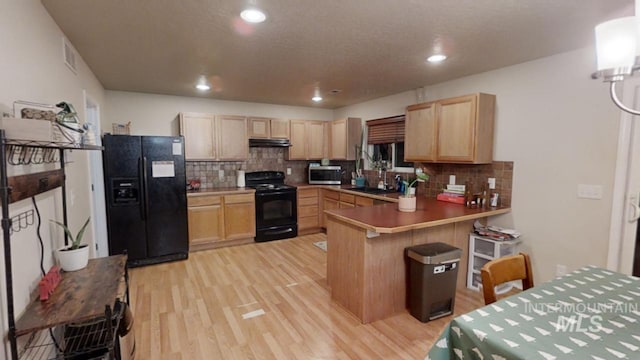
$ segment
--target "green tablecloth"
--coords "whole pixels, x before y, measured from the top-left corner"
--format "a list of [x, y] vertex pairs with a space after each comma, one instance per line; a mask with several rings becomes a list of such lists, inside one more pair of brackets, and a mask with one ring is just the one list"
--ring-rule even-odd
[[461, 359], [513, 360], [518, 359], [540, 359], [544, 360], [561, 359], [640, 359], [640, 278], [629, 276], [590, 266], [581, 269], [554, 280], [453, 319], [426, 356], [426, 360]]

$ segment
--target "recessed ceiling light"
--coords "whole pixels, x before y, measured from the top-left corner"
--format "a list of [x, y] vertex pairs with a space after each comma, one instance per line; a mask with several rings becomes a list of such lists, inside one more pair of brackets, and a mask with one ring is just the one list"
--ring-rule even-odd
[[440, 54], [436, 54], [427, 58], [427, 61], [431, 63], [436, 63], [444, 61], [447, 57], [446, 55]]
[[319, 102], [323, 100], [323, 98], [321, 96], [317, 95], [312, 97], [312, 101], [317, 102]]
[[260, 23], [266, 20], [266, 16], [264, 12], [261, 11], [256, 8], [250, 8], [243, 10], [240, 14], [241, 18], [247, 22], [252, 23]]
[[210, 86], [206, 84], [197, 84], [196, 87], [197, 89], [202, 91], [206, 91], [210, 90]]

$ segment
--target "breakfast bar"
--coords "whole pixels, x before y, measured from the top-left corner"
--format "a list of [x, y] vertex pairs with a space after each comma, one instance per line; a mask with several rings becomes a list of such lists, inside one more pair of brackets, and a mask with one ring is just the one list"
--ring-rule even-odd
[[419, 196], [416, 211], [407, 213], [398, 211], [396, 203], [392, 203], [360, 208], [325, 210], [327, 217], [327, 282], [331, 290], [331, 297], [365, 323], [382, 319], [406, 309], [407, 264], [405, 258], [405, 247], [434, 242], [443, 242], [463, 249], [458, 272], [457, 287], [464, 288], [468, 256], [468, 234], [473, 230], [473, 222], [478, 219], [485, 222], [487, 217], [510, 212], [510, 208], [506, 207], [470, 209], [461, 205], [443, 202]]

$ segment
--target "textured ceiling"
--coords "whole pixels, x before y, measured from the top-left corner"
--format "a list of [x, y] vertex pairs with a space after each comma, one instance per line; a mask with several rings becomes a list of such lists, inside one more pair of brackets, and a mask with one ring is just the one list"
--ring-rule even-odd
[[[248, 2], [231, 0], [41, 0], [45, 7], [106, 89], [290, 105], [336, 108], [583, 47], [593, 43], [593, 26], [602, 21], [633, 13], [633, 0], [282, 0], [250, 0], [269, 14], [266, 22], [251, 26], [240, 20], [238, 14]], [[439, 65], [426, 64], [424, 59], [438, 48], [450, 57]], [[206, 76], [214, 88], [205, 94], [195, 91], [194, 86], [200, 76]], [[317, 105], [310, 100], [316, 86], [325, 100]], [[329, 94], [332, 89], [343, 90], [337, 94]]]

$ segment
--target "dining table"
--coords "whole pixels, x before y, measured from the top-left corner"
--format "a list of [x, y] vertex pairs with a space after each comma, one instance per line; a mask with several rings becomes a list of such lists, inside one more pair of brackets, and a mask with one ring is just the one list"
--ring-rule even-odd
[[558, 359], [640, 359], [640, 278], [592, 266], [587, 266], [566, 275], [509, 296], [498, 301], [452, 319], [426, 355], [425, 360], [474, 359], [506, 360], [529, 359], [553, 360]]

